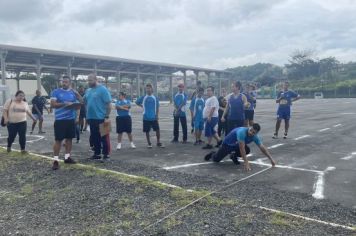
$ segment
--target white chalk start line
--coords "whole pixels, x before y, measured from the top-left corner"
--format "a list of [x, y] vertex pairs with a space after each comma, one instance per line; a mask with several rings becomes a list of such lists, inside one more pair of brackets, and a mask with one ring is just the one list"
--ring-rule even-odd
[[319, 131], [319, 132], [323, 132], [331, 129], [329, 128], [325, 128], [320, 130]]
[[343, 125], [341, 124], [337, 124], [333, 126], [333, 127], [337, 128], [335, 127], [339, 127]]
[[[32, 137], [36, 138], [32, 140], [27, 140], [26, 143], [32, 143], [37, 142], [45, 138], [44, 136], [38, 135], [26, 135], [26, 137]], [[7, 136], [1, 136], [0, 139], [6, 139], [9, 137]], [[15, 141], [13, 144], [17, 144]]]
[[350, 160], [356, 157], [356, 152], [352, 152], [351, 154], [340, 159], [343, 160]]
[[298, 137], [293, 140], [296, 140], [297, 141], [302, 139], [310, 137], [310, 135], [305, 135]]
[[318, 173], [317, 177], [317, 181], [315, 183], [313, 187], [314, 189], [314, 193], [312, 195], [314, 198], [319, 199], [324, 199], [324, 188], [325, 184], [324, 177], [327, 172], [332, 171], [336, 169], [335, 167], [328, 167], [323, 171]]
[[268, 148], [268, 149], [272, 149], [285, 145], [284, 143], [281, 143], [273, 145], [269, 147]]

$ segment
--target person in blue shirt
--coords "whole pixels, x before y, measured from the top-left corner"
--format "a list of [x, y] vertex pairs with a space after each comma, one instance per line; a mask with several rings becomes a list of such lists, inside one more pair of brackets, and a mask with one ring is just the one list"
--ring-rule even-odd
[[300, 99], [300, 95], [296, 93], [293, 91], [289, 90], [289, 82], [285, 81], [283, 85], [283, 91], [280, 91], [277, 96], [276, 103], [278, 103], [279, 104], [277, 112], [277, 119], [276, 123], [275, 132], [272, 138], [276, 139], [278, 138], [278, 134], [280, 127], [282, 119], [283, 120], [285, 121], [285, 128], [284, 137], [282, 138], [286, 139], [288, 134], [289, 127], [289, 123], [291, 116], [291, 108], [292, 102], [296, 101]]
[[84, 98], [85, 103], [86, 107], [86, 116], [88, 123], [90, 127], [90, 136], [91, 142], [94, 147], [94, 155], [90, 158], [96, 160], [101, 158], [101, 154], [103, 155], [103, 159], [105, 160], [109, 159], [110, 149], [110, 139], [109, 134], [102, 135], [100, 132], [100, 126], [107, 127], [110, 125], [110, 121], [109, 117], [111, 112], [111, 103], [112, 99], [110, 93], [106, 87], [98, 83], [97, 75], [91, 73], [88, 77], [88, 84], [89, 88], [86, 92]]
[[255, 123], [252, 127], [241, 127], [233, 129], [225, 138], [222, 145], [217, 152], [211, 152], [205, 156], [204, 160], [208, 161], [211, 159], [215, 162], [219, 162], [223, 159], [229, 154], [235, 151], [235, 154], [230, 156], [234, 163], [234, 164], [238, 165], [239, 163], [237, 157], [241, 157], [244, 161], [244, 167], [246, 171], [250, 171], [251, 168], [247, 159], [247, 155], [250, 153], [250, 149], [247, 144], [254, 142], [258, 146], [261, 151], [270, 161], [273, 167], [275, 166], [275, 162], [272, 157], [267, 148], [263, 145], [261, 140], [258, 135], [257, 135], [261, 128], [259, 124]]
[[254, 122], [254, 112], [256, 100], [256, 95], [253, 91], [253, 85], [247, 84], [246, 87], [245, 92], [243, 93], [246, 97], [249, 104], [246, 108], [245, 106], [245, 118], [244, 125], [245, 127], [252, 126]]
[[145, 132], [148, 145], [148, 148], [152, 148], [152, 144], [150, 140], [150, 133], [151, 127], [156, 133], [157, 143], [157, 147], [159, 147], [163, 148], [164, 146], [160, 141], [160, 129], [158, 119], [159, 121], [159, 101], [157, 97], [153, 95], [153, 88], [151, 84], [146, 84], [146, 95], [142, 96], [141, 97], [137, 99], [136, 104], [139, 106], [143, 108], [143, 132]]
[[203, 110], [204, 110], [205, 105], [205, 101], [203, 97], [204, 93], [204, 89], [200, 87], [196, 96], [191, 103], [190, 108], [193, 112], [192, 120], [194, 125], [196, 141], [195, 141], [194, 145], [198, 145], [204, 143], [201, 139], [202, 132], [204, 128]]
[[132, 121], [130, 111], [131, 107], [131, 103], [130, 101], [126, 99], [126, 93], [122, 92], [119, 93], [119, 98], [116, 103], [115, 106], [117, 111], [116, 124], [116, 128], [118, 135], [118, 141], [117, 148], [115, 149], [119, 150], [121, 149], [122, 135], [125, 131], [127, 133], [131, 148], [136, 148], [135, 144], [133, 143], [132, 130]]
[[241, 82], [237, 81], [232, 84], [232, 91], [233, 93], [228, 97], [227, 101], [227, 105], [221, 119], [222, 122], [226, 122], [225, 116], [226, 118], [227, 116], [227, 123], [226, 134], [230, 133], [230, 131], [237, 127], [242, 127], [244, 126], [245, 114], [244, 107], [248, 107], [250, 105], [249, 104], [245, 95], [241, 93], [241, 91], [242, 87]]
[[[191, 117], [193, 117], [193, 112], [192, 107], [195, 105], [193, 104], [192, 106], [192, 104], [195, 100], [197, 94], [200, 88], [202, 88], [202, 84], [201, 81], [197, 80], [196, 83], [196, 88], [194, 92], [192, 94], [190, 100], [191, 100], [190, 109]], [[194, 123], [192, 118], [191, 123], [191, 132], [193, 135], [194, 129]]]
[[[79, 118], [74, 110], [79, 109], [82, 102], [83, 104], [83, 99], [77, 91], [71, 89], [71, 79], [67, 76], [63, 76], [61, 82], [62, 87], [54, 90], [51, 95], [51, 107], [55, 109], [55, 118], [54, 127], [55, 143], [53, 147], [54, 156], [54, 160], [52, 168], [53, 170], [57, 170], [59, 167], [59, 155], [60, 149], [62, 145], [62, 141], [65, 140], [65, 157], [64, 163], [70, 164], [74, 164], [75, 162], [71, 157], [72, 139], [75, 138], [76, 124]], [[78, 100], [80, 103], [76, 104]]]
[[174, 129], [173, 133], [174, 139], [170, 142], [174, 143], [178, 142], [179, 136], [179, 122], [181, 123], [183, 134], [183, 138], [182, 143], [187, 143], [187, 127], [186, 110], [187, 96], [184, 92], [184, 85], [179, 83], [178, 87], [178, 91], [176, 95], [174, 96], [173, 100], [174, 110], [173, 114], [174, 120]]

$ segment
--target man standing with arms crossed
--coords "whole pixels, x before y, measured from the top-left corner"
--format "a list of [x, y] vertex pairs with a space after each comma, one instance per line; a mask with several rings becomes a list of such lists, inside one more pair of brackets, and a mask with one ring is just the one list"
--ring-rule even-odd
[[178, 93], [174, 96], [173, 100], [174, 104], [174, 110], [173, 114], [174, 120], [174, 129], [173, 133], [174, 137], [172, 141], [172, 143], [174, 143], [178, 142], [179, 134], [179, 122], [181, 123], [183, 134], [183, 138], [182, 143], [187, 143], [187, 127], [186, 110], [187, 96], [184, 92], [184, 85], [179, 83], [178, 88]]
[[76, 126], [76, 122], [78, 122], [79, 116], [76, 116], [75, 110], [79, 108], [81, 104], [73, 104], [78, 101], [82, 104], [83, 99], [78, 92], [71, 89], [71, 79], [67, 76], [63, 76], [62, 81], [62, 87], [54, 90], [51, 95], [51, 107], [55, 109], [55, 117], [54, 128], [55, 142], [53, 148], [54, 156], [54, 160], [53, 164], [52, 169], [55, 170], [59, 169], [59, 157], [60, 149], [62, 145], [62, 141], [65, 140], [65, 150], [64, 163], [71, 164], [77, 163], [71, 158], [72, 140], [75, 136]]
[[90, 158], [96, 160], [101, 159], [101, 154], [103, 155], [103, 159], [106, 160], [110, 158], [110, 141], [109, 134], [102, 135], [100, 132], [100, 125], [106, 126], [110, 125], [110, 121], [109, 117], [111, 112], [111, 103], [112, 99], [110, 93], [106, 87], [98, 83], [97, 75], [91, 73], [88, 77], [88, 85], [90, 89], [87, 90], [85, 94], [84, 99], [87, 111], [87, 121], [90, 126], [90, 130], [91, 140], [94, 146], [94, 155]]

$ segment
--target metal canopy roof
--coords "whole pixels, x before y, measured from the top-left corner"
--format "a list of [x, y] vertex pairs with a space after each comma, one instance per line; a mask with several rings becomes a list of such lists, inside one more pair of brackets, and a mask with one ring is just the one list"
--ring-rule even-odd
[[211, 69], [198, 67], [156, 62], [138, 60], [134, 60], [115, 57], [86, 54], [70, 52], [33, 48], [7, 45], [6, 45], [0, 44], [0, 50], [6, 54], [5, 62], [6, 66], [6, 71], [13, 72], [36, 72], [38, 68], [41, 68], [41, 73], [68, 73], [69, 70], [72, 75], [85, 75], [96, 71], [98, 75], [105, 76], [114, 76], [119, 72], [123, 74], [137, 74], [138, 72], [143, 75], [170, 75], [179, 71], [183, 72], [188, 70], [197, 73], [197, 72], [214, 73], [222, 77], [226, 77], [232, 73], [228, 71]]

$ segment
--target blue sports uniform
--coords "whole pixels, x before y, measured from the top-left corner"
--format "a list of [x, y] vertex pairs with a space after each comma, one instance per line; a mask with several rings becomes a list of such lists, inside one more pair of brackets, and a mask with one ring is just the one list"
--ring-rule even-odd
[[194, 116], [193, 124], [196, 131], [198, 130], [202, 131], [204, 128], [203, 110], [205, 105], [205, 102], [203, 98], [200, 98], [196, 97], [195, 99], [194, 97], [194, 102], [190, 103], [193, 104], [192, 108]]
[[174, 114], [175, 116], [184, 117], [186, 116], [186, 111], [187, 95], [184, 93], [180, 93], [178, 92], [174, 97], [173, 99], [175, 107], [181, 107], [177, 114]]
[[[52, 100], [56, 100], [57, 103], [64, 103], [68, 102], [75, 103], [77, 100], [76, 96], [73, 90], [69, 89], [67, 90], [60, 88], [53, 91], [52, 90], [51, 98]], [[55, 120], [73, 120], [76, 118], [76, 114], [74, 109], [68, 109], [64, 107], [60, 107], [55, 109]]]
[[155, 131], [156, 131], [160, 130], [157, 118], [157, 112], [159, 108], [159, 101], [157, 97], [153, 95], [144, 95], [146, 96], [141, 96], [136, 102], [137, 105], [141, 105], [143, 108], [143, 132], [148, 133], [151, 129], [151, 128]]
[[291, 116], [291, 110], [292, 100], [293, 98], [297, 98], [299, 95], [293, 91], [287, 90], [289, 91], [280, 91], [278, 94], [277, 99], [280, 99], [279, 106], [277, 112], [277, 119], [281, 120], [282, 119], [289, 120]]
[[[116, 105], [117, 106], [129, 106], [127, 107], [131, 108], [131, 102], [129, 100], [125, 99], [121, 100], [117, 100]], [[130, 116], [130, 114], [129, 110], [117, 109], [117, 116], [122, 117], [126, 116]]]
[[112, 101], [111, 95], [107, 88], [105, 86], [101, 85], [97, 85], [96, 87], [88, 89], [85, 94], [84, 98], [86, 102], [87, 115], [87, 119], [89, 120], [93, 119], [94, 120], [101, 120], [105, 118], [107, 105], [109, 103]]

